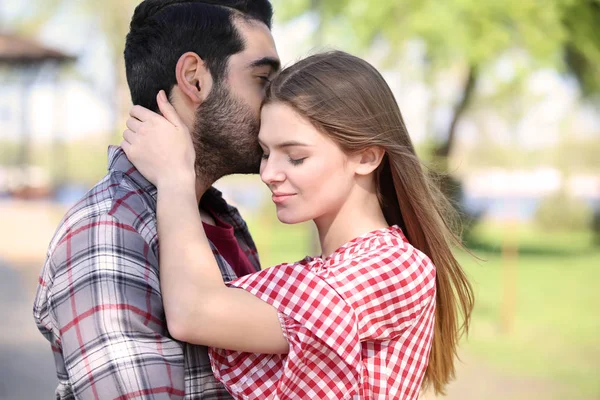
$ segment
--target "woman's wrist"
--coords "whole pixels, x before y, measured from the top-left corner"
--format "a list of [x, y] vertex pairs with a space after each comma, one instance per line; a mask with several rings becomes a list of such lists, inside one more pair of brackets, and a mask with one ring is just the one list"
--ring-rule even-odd
[[186, 174], [181, 174], [166, 176], [161, 179], [157, 179], [157, 183], [156, 186], [159, 191], [170, 191], [185, 192], [189, 191], [195, 194], [196, 190], [196, 178], [195, 174], [191, 173], [184, 173]]

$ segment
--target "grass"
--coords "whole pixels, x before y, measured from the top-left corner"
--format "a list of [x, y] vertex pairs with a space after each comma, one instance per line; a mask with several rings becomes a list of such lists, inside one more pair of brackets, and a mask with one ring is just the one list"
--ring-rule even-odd
[[[480, 262], [465, 254], [458, 255], [472, 282], [476, 295], [476, 305], [473, 316], [472, 331], [464, 347], [510, 373], [545, 378], [562, 384], [568, 388], [570, 398], [597, 398], [600, 394], [600, 384], [597, 377], [600, 366], [599, 316], [600, 294], [596, 287], [600, 281], [600, 249], [591, 247], [592, 239], [588, 232], [563, 233], [541, 232], [530, 226], [508, 228], [499, 226], [484, 226], [475, 233], [480, 246], [476, 254], [487, 261]], [[518, 255], [508, 256], [499, 252], [504, 236], [520, 248]], [[506, 289], [511, 276], [508, 272], [511, 265], [514, 269], [514, 305], [506, 312], [506, 299], [512, 297]]]
[[[540, 378], [556, 384], [561, 389], [556, 398], [596, 399], [600, 397], [600, 384], [598, 378], [600, 367], [600, 311], [600, 292], [597, 287], [600, 282], [600, 248], [593, 248], [591, 235], [586, 232], [553, 233], [540, 231], [531, 226], [487, 225], [476, 228], [469, 245], [482, 262], [465, 253], [457, 254], [474, 287], [476, 299], [470, 335], [463, 345], [464, 349], [509, 375]], [[307, 224], [290, 226], [281, 224], [273, 217], [262, 217], [248, 221], [256, 240], [264, 267], [282, 262], [297, 260], [310, 253], [311, 228]], [[506, 299], [511, 298], [510, 291], [505, 291], [507, 280], [513, 276], [515, 284], [513, 307], [505, 308]], [[502, 253], [503, 246], [519, 247], [519, 253]], [[514, 275], [507, 274], [507, 266], [513, 265]], [[275, 215], [269, 211], [262, 215]]]

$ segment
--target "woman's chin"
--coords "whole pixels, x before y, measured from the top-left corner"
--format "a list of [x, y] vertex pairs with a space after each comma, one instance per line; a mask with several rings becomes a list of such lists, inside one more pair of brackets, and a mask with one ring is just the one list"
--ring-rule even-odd
[[294, 215], [287, 210], [277, 210], [277, 216], [280, 222], [281, 222], [285, 224], [296, 224], [304, 222], [309, 220], [311, 218], [302, 218], [298, 215]]

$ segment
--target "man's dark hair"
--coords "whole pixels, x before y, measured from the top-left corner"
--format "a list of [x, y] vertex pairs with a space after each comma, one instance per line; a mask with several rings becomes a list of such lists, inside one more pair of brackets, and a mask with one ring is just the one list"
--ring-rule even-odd
[[270, 30], [273, 10], [269, 0], [145, 0], [136, 7], [130, 26], [130, 31], [127, 36], [124, 54], [127, 79], [133, 103], [157, 111], [156, 95], [162, 89], [168, 94], [176, 83], [175, 70], [177, 62], [181, 55], [187, 52], [195, 52], [205, 61], [215, 83], [219, 83], [225, 74], [229, 57], [244, 50], [243, 38], [234, 25], [234, 20], [238, 18], [263, 22]]

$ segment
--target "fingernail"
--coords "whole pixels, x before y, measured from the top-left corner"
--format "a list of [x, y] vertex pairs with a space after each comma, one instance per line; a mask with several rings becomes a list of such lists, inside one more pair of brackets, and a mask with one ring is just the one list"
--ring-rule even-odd
[[162, 101], [166, 102], [167, 100], [166, 94], [165, 94], [164, 90], [162, 90], [159, 92], [159, 96]]

